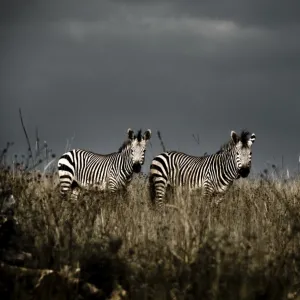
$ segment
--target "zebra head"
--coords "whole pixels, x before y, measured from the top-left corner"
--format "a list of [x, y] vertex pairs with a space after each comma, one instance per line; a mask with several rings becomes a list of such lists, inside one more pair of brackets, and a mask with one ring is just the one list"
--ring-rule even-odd
[[239, 177], [240, 176], [244, 178], [248, 176], [250, 172], [251, 166], [252, 150], [251, 152], [252, 145], [255, 141], [256, 137], [254, 133], [251, 134], [250, 139], [249, 136], [249, 132], [247, 131], [242, 131], [241, 135], [239, 136], [236, 132], [232, 131], [231, 134], [231, 138], [233, 142], [234, 146], [234, 150], [236, 159], [236, 164]]
[[136, 135], [135, 135], [133, 130], [129, 128], [127, 132], [128, 134], [128, 139], [129, 139], [131, 143], [131, 148], [130, 146], [131, 152], [131, 157], [133, 165], [133, 171], [138, 174], [141, 170], [142, 165], [144, 164], [146, 148], [148, 140], [151, 138], [151, 130], [149, 129], [145, 131], [143, 135], [141, 130], [140, 129]]

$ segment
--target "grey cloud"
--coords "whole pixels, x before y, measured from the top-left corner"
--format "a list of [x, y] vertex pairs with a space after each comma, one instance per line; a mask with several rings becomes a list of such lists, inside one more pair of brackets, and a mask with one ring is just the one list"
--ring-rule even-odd
[[221, 1], [214, 0], [212, 1], [206, 1], [192, 2], [188, 5], [178, 4], [179, 11], [188, 13], [195, 16], [202, 17], [229, 19], [244, 25], [254, 25], [277, 26], [281, 24], [286, 24], [299, 23], [299, 19], [300, 3], [297, 1], [283, 2], [279, 0], [273, 0], [261, 1], [257, 0], [237, 1], [239, 0]]
[[[163, 0], [159, 1], [145, 0], [130, 0], [125, 3], [142, 6], [149, 5], [149, 3], [163, 4], [167, 4], [171, 5], [173, 9], [173, 13], [179, 16], [185, 15], [189, 16], [206, 18], [232, 20], [246, 26], [250, 25], [274, 27], [291, 24], [300, 23], [300, 1], [294, 1], [268, 0], [265, 1], [255, 0], [243, 0], [245, 1], [235, 0], [224, 1], [216, 0], [192, 1], [181, 1]], [[112, 2], [121, 3], [125, 2], [121, 0], [115, 0]]]
[[75, 20], [88, 21], [97, 20], [100, 18], [107, 18], [110, 14], [115, 12], [115, 5], [108, 0], [101, 0], [101, 2], [96, 0], [90, 0], [88, 5], [84, 4], [79, 0], [54, 0], [50, 1], [44, 0], [30, 0], [26, 1], [18, 0], [3, 0], [1, 3], [0, 19], [2, 23], [7, 23], [14, 24], [27, 22], [26, 23], [50, 22], [66, 20]]

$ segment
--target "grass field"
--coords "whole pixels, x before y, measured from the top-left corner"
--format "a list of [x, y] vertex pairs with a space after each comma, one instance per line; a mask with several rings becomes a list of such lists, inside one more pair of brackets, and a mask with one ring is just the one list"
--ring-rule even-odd
[[23, 234], [19, 238], [22, 250], [32, 253], [32, 259], [25, 261], [24, 268], [13, 269], [7, 264], [1, 264], [0, 288], [3, 296], [15, 299], [300, 299], [300, 240], [299, 236], [300, 228], [300, 181], [296, 179], [287, 181], [270, 179], [269, 173], [256, 179], [240, 180], [236, 182], [226, 195], [224, 200], [217, 208], [202, 200], [200, 195], [190, 195], [185, 191], [177, 191], [170, 196], [168, 202], [169, 206], [167, 215], [162, 219], [153, 209], [149, 198], [147, 182], [143, 177], [134, 179], [128, 189], [128, 193], [114, 196], [104, 195], [94, 192], [82, 193], [77, 203], [61, 200], [56, 184], [56, 176], [39, 177], [32, 180], [22, 175], [12, 178], [9, 173], [1, 172], [1, 180], [12, 184], [15, 196], [18, 200], [15, 215]]

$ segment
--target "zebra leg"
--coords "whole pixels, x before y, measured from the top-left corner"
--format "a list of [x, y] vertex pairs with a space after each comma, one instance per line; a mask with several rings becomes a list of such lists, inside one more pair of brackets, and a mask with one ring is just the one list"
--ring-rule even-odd
[[66, 197], [71, 188], [69, 187], [71, 186], [66, 186], [64, 183], [63, 186], [61, 182], [60, 184], [60, 189], [59, 187], [60, 194], [63, 199], [66, 199]]
[[210, 203], [210, 208], [211, 210], [216, 212], [216, 213], [218, 216], [220, 212], [219, 203], [221, 203], [223, 199], [222, 194], [217, 193], [214, 188], [213, 183], [208, 180], [205, 183], [203, 194], [204, 194], [204, 199]]
[[63, 198], [63, 199], [67, 199], [67, 196], [69, 192], [71, 192], [70, 199], [76, 201], [77, 201], [78, 195], [80, 192], [80, 186], [76, 183], [78, 182], [74, 181], [72, 183], [67, 186], [68, 185], [61, 185], [60, 188], [60, 193]]
[[[206, 190], [206, 197], [209, 198], [210, 202], [210, 207], [211, 211], [209, 219], [212, 216], [217, 219], [220, 219], [221, 213], [221, 209], [219, 204], [223, 201], [224, 197], [223, 198], [224, 194], [222, 193], [218, 193], [213, 190], [214, 189], [208, 189], [210, 190]], [[211, 222], [210, 220], [209, 222]]]
[[110, 195], [117, 199], [126, 200], [127, 198], [127, 187], [125, 179], [126, 178], [122, 179], [118, 178], [117, 175], [115, 177], [111, 176], [108, 181], [108, 190]]
[[209, 180], [208, 179], [205, 183], [204, 188], [204, 195], [206, 198], [210, 198], [212, 206], [218, 207], [218, 205], [222, 202], [224, 198], [224, 193], [226, 189], [227, 191], [227, 187], [221, 191], [216, 191], [216, 189], [214, 186], [213, 182], [212, 182]]
[[60, 193], [63, 198], [66, 198], [66, 196], [70, 190], [72, 190], [74, 184], [73, 177], [69, 172], [63, 170], [59, 170], [58, 174], [59, 176]]
[[211, 200], [211, 206], [212, 208], [219, 207], [219, 205], [224, 199], [224, 198], [223, 194], [221, 194], [213, 192], [206, 192], [205, 195], [205, 199], [209, 200], [210, 202]]
[[157, 177], [153, 176], [150, 181], [151, 199], [155, 206], [156, 206], [156, 210], [161, 213], [165, 213], [165, 206], [164, 201], [166, 192], [167, 184], [166, 180], [165, 179], [161, 177]]
[[79, 187], [76, 187], [72, 189], [70, 198], [72, 202], [73, 200], [74, 202], [77, 201], [79, 193], [80, 193], [80, 191]]
[[220, 203], [224, 201], [225, 195], [228, 190], [232, 185], [232, 183], [228, 184], [227, 186], [223, 186], [222, 190], [220, 190], [216, 193], [215, 200], [215, 206], [218, 207]]
[[224, 195], [217, 195], [215, 198], [214, 203], [217, 208], [222, 201], [223, 203], [224, 197]]
[[206, 200], [210, 200], [211, 201], [214, 195], [214, 190], [213, 185], [211, 181], [207, 179], [204, 183], [203, 186], [203, 191], [202, 189], [203, 194], [203, 198]]

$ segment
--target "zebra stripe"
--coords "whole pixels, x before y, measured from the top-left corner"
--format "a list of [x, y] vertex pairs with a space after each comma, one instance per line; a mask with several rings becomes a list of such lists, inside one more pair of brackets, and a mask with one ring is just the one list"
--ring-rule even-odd
[[127, 132], [128, 136], [128, 140], [123, 143], [118, 152], [107, 154], [99, 154], [80, 149], [74, 149], [62, 155], [58, 161], [58, 171], [60, 183], [60, 191], [62, 195], [66, 195], [67, 192], [71, 190], [72, 199], [76, 200], [79, 192], [78, 188], [87, 188], [92, 187], [101, 190], [107, 190], [114, 192], [126, 186], [131, 179], [134, 172], [139, 173], [144, 162], [147, 143], [151, 136], [151, 130], [149, 129], [142, 135], [141, 130], [135, 135], [133, 130], [129, 128]]
[[251, 168], [251, 162], [252, 154], [251, 149], [256, 137], [254, 133], [249, 137], [249, 132], [243, 130], [240, 136], [232, 131], [230, 141], [221, 147], [217, 153], [200, 157], [192, 156], [181, 152], [171, 151], [164, 152], [153, 159], [150, 168], [150, 179], [151, 197], [160, 209], [162, 208], [167, 186], [170, 185], [174, 187], [183, 186], [187, 187], [192, 190], [202, 188], [204, 197], [210, 196], [216, 193], [223, 193], [228, 189], [235, 179], [242, 177], [244, 178], [249, 175]]

